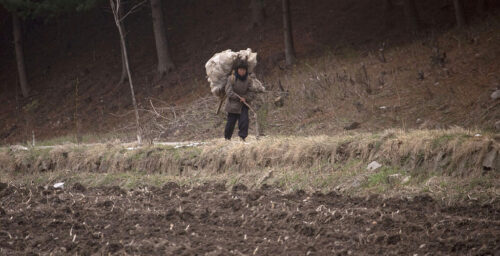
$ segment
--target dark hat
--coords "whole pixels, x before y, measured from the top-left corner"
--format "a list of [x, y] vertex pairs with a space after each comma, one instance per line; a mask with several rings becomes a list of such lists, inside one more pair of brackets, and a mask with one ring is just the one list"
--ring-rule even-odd
[[235, 70], [241, 68], [248, 69], [248, 64], [247, 60], [239, 58], [237, 59], [236, 60], [234, 64], [234, 68]]

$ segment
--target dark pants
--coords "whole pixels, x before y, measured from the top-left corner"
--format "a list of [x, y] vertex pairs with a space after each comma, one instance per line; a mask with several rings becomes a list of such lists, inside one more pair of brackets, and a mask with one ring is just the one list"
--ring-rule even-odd
[[245, 139], [248, 135], [249, 121], [248, 112], [248, 108], [247, 106], [243, 106], [240, 114], [228, 113], [227, 121], [224, 134], [225, 139], [226, 139], [230, 140], [232, 136], [235, 126], [235, 125], [238, 120], [238, 128], [239, 130], [238, 135], [243, 139]]

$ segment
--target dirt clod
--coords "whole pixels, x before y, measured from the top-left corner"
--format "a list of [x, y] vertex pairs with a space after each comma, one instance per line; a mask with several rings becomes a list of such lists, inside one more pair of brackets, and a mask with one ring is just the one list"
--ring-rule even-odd
[[73, 188], [74, 191], [81, 192], [85, 192], [86, 190], [86, 189], [83, 185], [79, 183], [75, 183], [72, 188]]
[[180, 188], [179, 185], [173, 182], [169, 182], [167, 183], [163, 186], [163, 190], [175, 190]]
[[345, 130], [353, 130], [359, 128], [361, 124], [358, 122], [353, 122], [347, 126], [344, 127]]
[[247, 187], [245, 185], [241, 184], [237, 184], [233, 186], [232, 190], [233, 192], [246, 191], [247, 189]]
[[1, 191], [7, 188], [8, 186], [8, 184], [6, 183], [1, 183], [0, 181], [0, 191]]

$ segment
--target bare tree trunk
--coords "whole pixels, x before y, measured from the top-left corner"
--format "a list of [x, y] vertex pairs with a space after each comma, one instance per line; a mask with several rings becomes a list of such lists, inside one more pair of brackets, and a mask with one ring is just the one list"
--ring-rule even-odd
[[151, 4], [152, 12], [153, 27], [154, 31], [156, 45], [158, 61], [158, 71], [161, 78], [175, 68], [174, 64], [170, 56], [167, 39], [164, 21], [163, 8], [162, 10], [161, 0], [150, 0]]
[[264, 0], [252, 0], [250, 5], [252, 12], [252, 26], [255, 27], [262, 25], [266, 15], [265, 14]]
[[[127, 79], [127, 70], [125, 62], [125, 55], [123, 46], [120, 44], [121, 51], [122, 67], [122, 73], [120, 79], [120, 84], [124, 83]], [[121, 21], [120, 24], [122, 32], [123, 31], [125, 31], [124, 20], [122, 20], [124, 16], [124, 5], [123, 3], [119, 3], [122, 5], [118, 8], [118, 15]], [[126, 45], [126, 33], [124, 36], [125, 43]]]
[[296, 59], [292, 33], [292, 28], [290, 12], [289, 0], [282, 0], [283, 25], [284, 33], [285, 54], [286, 58], [286, 63], [287, 65], [291, 65], [295, 63]]
[[79, 94], [79, 79], [77, 76], [75, 84], [75, 110], [74, 115], [75, 127], [76, 139], [76, 143], [79, 144], [82, 142], [82, 138], [80, 126], [80, 116], [78, 107], [79, 105], [79, 100], [78, 102]]
[[463, 1], [461, 0], [453, 0], [455, 10], [455, 14], [457, 23], [457, 26], [460, 28], [464, 27], [466, 24], [465, 14], [464, 10]]
[[142, 143], [141, 134], [140, 121], [138, 109], [135, 96], [133, 82], [131, 74], [129, 65], [127, 47], [126, 47], [124, 31], [122, 29], [121, 23], [123, 20], [121, 19], [119, 14], [121, 5], [121, 0], [110, 0], [111, 9], [112, 9], [115, 22], [116, 26], [117, 26], [120, 37], [121, 46], [123, 50], [123, 54], [127, 73], [129, 83], [131, 92], [131, 96], [136, 120], [137, 138], [138, 143], [140, 144]]
[[419, 26], [419, 17], [415, 2], [415, 0], [404, 0], [404, 7], [406, 19], [406, 24], [407, 22], [408, 29], [413, 31], [418, 30]]
[[26, 72], [24, 59], [24, 55], [22, 43], [22, 37], [21, 24], [20, 19], [18, 15], [12, 12], [13, 22], [13, 32], [15, 49], [16, 55], [17, 67], [19, 75], [19, 80], [23, 96], [28, 98], [30, 89], [28, 85]]

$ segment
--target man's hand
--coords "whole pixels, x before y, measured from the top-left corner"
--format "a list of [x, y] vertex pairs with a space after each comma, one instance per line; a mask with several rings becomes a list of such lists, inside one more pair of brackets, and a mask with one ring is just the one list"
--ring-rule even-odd
[[240, 101], [244, 103], [246, 103], [246, 99], [242, 97], [240, 97]]

